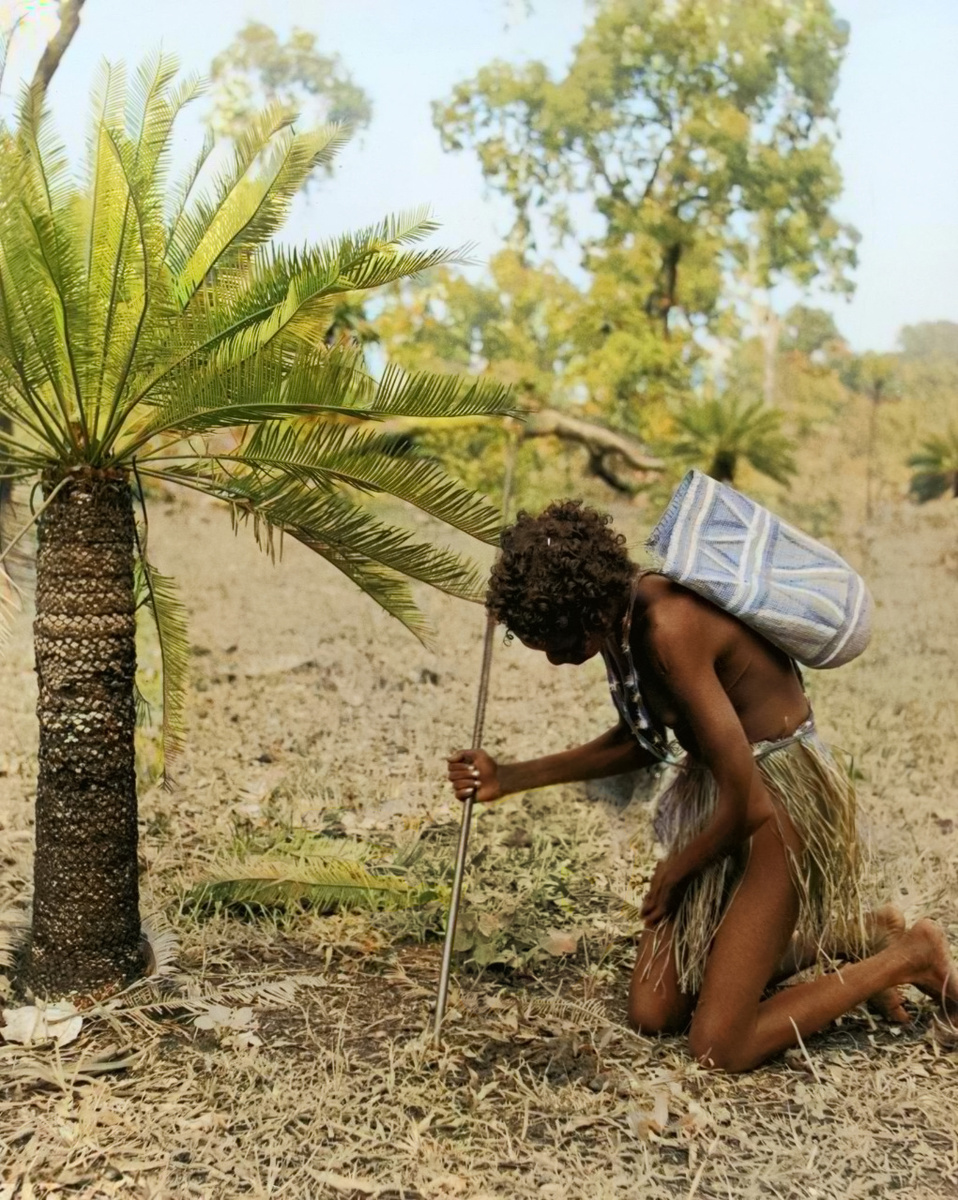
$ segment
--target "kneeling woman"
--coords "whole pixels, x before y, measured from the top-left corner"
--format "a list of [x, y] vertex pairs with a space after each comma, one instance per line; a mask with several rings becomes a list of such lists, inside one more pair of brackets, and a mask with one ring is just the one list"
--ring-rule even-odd
[[[643, 908], [645, 924], [630, 988], [629, 1020], [644, 1033], [689, 1030], [691, 1052], [704, 1064], [731, 1071], [748, 1070], [870, 998], [894, 1020], [907, 1020], [896, 989], [912, 983], [952, 1010], [958, 1010], [958, 981], [943, 934], [935, 923], [923, 919], [907, 930], [895, 909], [863, 915], [854, 791], [818, 737], [797, 668], [786, 655], [733, 617], [662, 576], [636, 570], [608, 518], [573, 501], [556, 502], [537, 518], [524, 514], [504, 532], [487, 599], [488, 610], [527, 646], [545, 652], [551, 664], [579, 664], [602, 653], [620, 720], [615, 727], [585, 746], [525, 762], [499, 764], [483, 751], [460, 751], [449, 760], [449, 778], [459, 800], [475, 791], [479, 803], [539, 787], [615, 775], [655, 764], [669, 750], [665, 732], [670, 729], [684, 752], [673, 784], [660, 801], [656, 828], [668, 852], [655, 871]], [[850, 959], [850, 965], [763, 998], [769, 984], [828, 957]]]

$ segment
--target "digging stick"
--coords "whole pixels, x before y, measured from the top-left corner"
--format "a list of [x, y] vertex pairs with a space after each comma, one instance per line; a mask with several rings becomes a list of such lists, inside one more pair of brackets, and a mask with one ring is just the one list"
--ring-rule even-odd
[[[442, 960], [436, 1009], [433, 1040], [438, 1046], [450, 980], [451, 963], [473, 807], [475, 800], [475, 791], [464, 800], [456, 863]], [[490, 613], [487, 617], [483, 646], [482, 665], [471, 749], [479, 749], [481, 745], [493, 644], [496, 620]]]
[[[442, 959], [432, 1042], [438, 1047], [449, 988], [452, 955], [475, 795], [474, 791], [464, 801], [458, 848]], [[492, 656], [493, 639], [497, 622], [492, 614], [488, 612], [484, 636], [482, 659], [471, 747], [475, 751], [481, 748]], [[502, 519], [504, 525], [507, 519], [518, 437], [515, 433], [508, 456], [502, 494]]]

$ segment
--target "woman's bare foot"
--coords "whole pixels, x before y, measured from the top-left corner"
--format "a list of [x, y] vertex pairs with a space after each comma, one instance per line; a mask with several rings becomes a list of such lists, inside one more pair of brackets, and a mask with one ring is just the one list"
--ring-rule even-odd
[[952, 1022], [958, 1020], [958, 974], [944, 933], [936, 923], [929, 919], [922, 919], [914, 924], [903, 936], [898, 943], [905, 952], [914, 968], [907, 981], [939, 1004], [945, 1016]]
[[[898, 941], [906, 932], [906, 921], [900, 910], [891, 905], [886, 905], [868, 914], [865, 919], [870, 953], [876, 954]], [[870, 998], [869, 1003], [883, 1018], [891, 1023], [904, 1025], [910, 1023], [911, 1018], [904, 1006], [900, 988], [895, 987], [885, 989]]]

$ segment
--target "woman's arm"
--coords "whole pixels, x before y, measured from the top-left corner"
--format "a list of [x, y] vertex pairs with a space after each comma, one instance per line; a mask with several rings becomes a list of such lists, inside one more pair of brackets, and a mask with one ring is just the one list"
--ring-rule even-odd
[[479, 802], [490, 802], [507, 795], [561, 783], [582, 781], [617, 775], [655, 764], [655, 757], [640, 746], [626, 727], [620, 724], [590, 742], [559, 753], [521, 762], [500, 765], [482, 750], [460, 750], [448, 760], [448, 775], [458, 799], [464, 800], [474, 791]]

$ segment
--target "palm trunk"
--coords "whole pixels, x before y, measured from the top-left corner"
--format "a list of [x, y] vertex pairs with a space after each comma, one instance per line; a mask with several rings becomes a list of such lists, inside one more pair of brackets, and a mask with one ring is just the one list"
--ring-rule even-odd
[[718, 482], [734, 485], [737, 468], [737, 460], [738, 456], [734, 451], [720, 450], [715, 453], [707, 473]]
[[[135, 610], [133, 574], [134, 526], [132, 495], [128, 481], [120, 472], [91, 471], [68, 478], [40, 518], [38, 529], [35, 647], [39, 689], [38, 712], [40, 730], [33, 921], [22, 981], [34, 992], [47, 997], [114, 986], [134, 978], [142, 968], [137, 873], [137, 809], [134, 748]], [[46, 479], [45, 492], [49, 496], [55, 480]]]

